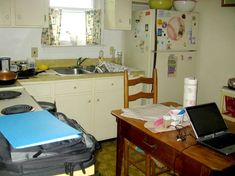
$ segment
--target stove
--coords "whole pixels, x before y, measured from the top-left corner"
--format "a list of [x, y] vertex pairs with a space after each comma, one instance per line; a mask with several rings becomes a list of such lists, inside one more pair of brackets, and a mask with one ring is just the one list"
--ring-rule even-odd
[[27, 112], [32, 111], [38, 111], [43, 109], [38, 105], [38, 104], [33, 97], [29, 95], [27, 91], [21, 86], [16, 86], [18, 87], [5, 88], [1, 88], [0, 91], [0, 116], [10, 114]]

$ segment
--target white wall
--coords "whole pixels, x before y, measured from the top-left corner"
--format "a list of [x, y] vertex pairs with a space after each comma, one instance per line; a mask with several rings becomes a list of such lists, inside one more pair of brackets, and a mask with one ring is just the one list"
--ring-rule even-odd
[[27, 58], [31, 57], [31, 47], [39, 47], [39, 59], [57, 59], [66, 58], [89, 57], [98, 57], [99, 51], [104, 50], [105, 57], [110, 57], [109, 48], [110, 46], [114, 46], [117, 51], [122, 50], [123, 31], [107, 30], [104, 31], [103, 45], [99, 46], [95, 46], [87, 47], [83, 46], [79, 47], [41, 47], [41, 29], [23, 28], [0, 28], [0, 56], [10, 56], [14, 60], [24, 60]]
[[221, 0], [198, 0], [197, 7], [197, 11], [199, 12], [200, 16], [199, 42], [198, 63], [197, 71], [199, 83], [198, 88], [198, 103], [202, 103], [214, 101], [219, 105], [220, 103], [220, 91], [223, 86], [227, 84], [227, 80], [231, 77], [235, 77], [235, 7], [221, 7]]
[[[109, 49], [112, 45], [117, 51], [122, 51], [123, 31], [113, 30], [104, 30], [103, 33], [102, 46], [92, 46], [88, 47], [84, 46], [76, 47], [41, 47], [41, 29], [31, 28], [0, 28], [0, 56], [10, 56], [14, 60], [25, 60], [31, 57], [31, 47], [38, 47], [39, 51], [39, 59], [60, 59], [73, 58], [84, 57], [97, 58], [99, 55], [99, 51], [102, 50], [104, 51], [104, 57], [111, 57]], [[104, 4], [103, 0], [97, 0], [97, 8], [103, 9]]]

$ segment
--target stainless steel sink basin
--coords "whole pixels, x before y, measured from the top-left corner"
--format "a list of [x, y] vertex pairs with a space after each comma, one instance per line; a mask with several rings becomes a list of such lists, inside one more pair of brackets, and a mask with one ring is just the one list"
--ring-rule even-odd
[[89, 66], [75, 67], [70, 67], [54, 68], [54, 69], [58, 74], [63, 75], [76, 75], [83, 74], [87, 74], [95, 72], [95, 66], [91, 65], [93, 66]]

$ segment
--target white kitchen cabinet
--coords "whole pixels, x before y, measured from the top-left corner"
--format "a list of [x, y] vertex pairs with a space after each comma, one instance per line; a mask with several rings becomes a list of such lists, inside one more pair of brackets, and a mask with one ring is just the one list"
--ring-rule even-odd
[[11, 24], [11, 1], [9, 0], [0, 0], [0, 23], [1, 27], [3, 25], [10, 26]]
[[0, 11], [1, 9], [0, 16], [0, 26], [5, 27], [46, 27], [48, 24], [48, 16], [49, 4], [49, 0], [0, 0]]
[[148, 4], [148, 1], [150, 0], [132, 0], [133, 3], [139, 3], [144, 4]]
[[44, 82], [21, 82], [22, 86], [26, 89], [26, 91], [38, 101], [44, 101], [53, 103], [54, 101], [53, 85], [52, 82], [48, 81], [49, 82], [42, 81]]
[[97, 140], [107, 140], [105, 139], [115, 138], [117, 135], [117, 128], [116, 119], [111, 115], [111, 111], [115, 109], [119, 109], [123, 107], [123, 89], [123, 76], [116, 76], [118, 77], [113, 77], [96, 79], [95, 82], [95, 89], [94, 116], [94, 133]]
[[92, 92], [93, 88], [92, 84], [93, 84], [92, 79], [80, 79], [78, 80], [73, 80], [59, 81], [55, 83], [55, 98], [58, 112], [63, 112], [64, 114], [70, 118], [74, 119], [88, 132], [92, 134], [93, 134], [93, 126], [92, 111], [93, 107]]
[[[63, 112], [67, 116], [76, 120], [89, 133], [95, 136], [95, 138], [99, 141], [117, 137], [117, 128], [116, 119], [111, 115], [111, 111], [115, 109], [119, 109], [123, 108], [124, 98], [123, 76], [109, 76], [111, 77], [88, 78], [80, 79], [76, 79], [53, 81], [29, 82], [20, 82], [32, 96], [34, 96], [36, 100], [43, 101], [56, 102], [57, 110], [59, 112]], [[139, 91], [139, 89], [142, 89], [141, 84], [140, 87], [129, 90], [132, 92]], [[136, 105], [140, 105], [140, 102], [135, 102], [129, 106]]]
[[109, 29], [126, 30], [131, 30], [131, 24], [132, 6], [132, 0], [105, 0], [104, 7], [104, 25], [105, 29]]

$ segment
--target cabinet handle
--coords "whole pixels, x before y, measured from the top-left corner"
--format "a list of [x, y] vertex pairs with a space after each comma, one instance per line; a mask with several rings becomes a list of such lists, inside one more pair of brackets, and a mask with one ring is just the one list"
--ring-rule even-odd
[[91, 103], [91, 100], [88, 100], [88, 103]]
[[101, 99], [97, 99], [97, 102], [101, 101], [99, 100]]
[[74, 89], [77, 89], [77, 86], [74, 86]]
[[143, 141], [144, 144], [153, 149], [156, 149], [157, 147], [157, 145], [155, 144], [149, 144], [145, 138]]
[[114, 83], [111, 83], [111, 86], [114, 86]]

